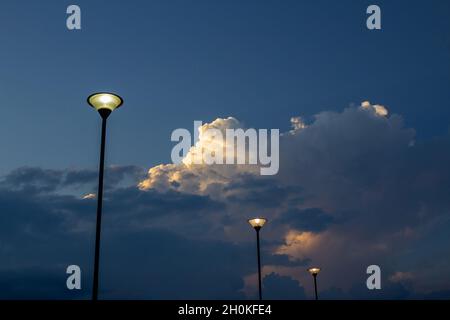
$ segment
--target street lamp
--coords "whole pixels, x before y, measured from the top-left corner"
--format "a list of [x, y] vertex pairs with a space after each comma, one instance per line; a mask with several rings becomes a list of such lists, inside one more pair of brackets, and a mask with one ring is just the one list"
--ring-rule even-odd
[[313, 276], [314, 280], [315, 296], [315, 300], [318, 300], [317, 283], [317, 276], [321, 270], [321, 269], [317, 267], [313, 267], [308, 269], [308, 272]]
[[108, 116], [116, 109], [121, 106], [123, 102], [122, 98], [112, 93], [102, 92], [90, 95], [87, 99], [88, 104], [98, 111], [102, 119], [101, 146], [100, 153], [99, 178], [97, 200], [96, 234], [95, 243], [94, 275], [93, 278], [93, 291], [92, 300], [98, 300], [98, 284], [99, 264], [100, 244], [101, 222], [102, 209], [103, 191], [104, 160], [105, 154], [106, 125]]
[[248, 219], [249, 224], [256, 230], [257, 244], [257, 252], [258, 270], [258, 274], [259, 294], [259, 300], [262, 300], [262, 296], [261, 277], [261, 273], [260, 252], [260, 247], [259, 232], [264, 225], [267, 221], [267, 219], [259, 217], [259, 218]]

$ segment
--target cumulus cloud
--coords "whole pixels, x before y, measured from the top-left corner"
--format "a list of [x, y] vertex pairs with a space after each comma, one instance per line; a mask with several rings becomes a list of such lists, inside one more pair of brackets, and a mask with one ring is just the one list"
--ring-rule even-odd
[[[314, 265], [322, 267], [320, 287], [324, 298], [384, 298], [438, 297], [447, 294], [450, 286], [450, 269], [446, 258], [450, 253], [447, 243], [450, 226], [450, 166], [450, 137], [446, 136], [429, 141], [415, 141], [415, 130], [405, 127], [401, 116], [387, 112], [385, 107], [364, 102], [359, 106], [347, 108], [340, 112], [320, 112], [307, 126], [299, 116], [291, 119], [292, 129], [280, 136], [280, 172], [274, 176], [261, 176], [257, 167], [241, 165], [216, 165], [194, 164], [189, 161], [200, 149], [211, 147], [217, 141], [201, 134], [199, 142], [191, 148], [185, 160], [179, 164], [160, 164], [149, 169], [146, 175], [138, 167], [112, 167], [107, 170], [104, 213], [105, 259], [119, 265], [106, 270], [109, 296], [118, 298], [135, 291], [135, 297], [194, 298], [206, 297], [241, 298], [255, 296], [255, 279], [254, 232], [246, 222], [247, 218], [263, 214], [269, 221], [262, 231], [262, 256], [264, 283], [274, 299], [283, 296], [283, 287], [294, 297], [312, 297], [311, 278], [305, 268]], [[39, 168], [19, 168], [0, 179], [0, 257], [9, 263], [2, 265], [3, 270], [27, 270], [34, 263], [45, 263], [49, 270], [73, 261], [75, 256], [89, 271], [95, 218], [95, 199], [90, 195], [96, 192], [96, 170], [46, 170]], [[368, 292], [365, 286], [366, 266], [377, 263], [386, 277], [383, 292]], [[204, 124], [200, 131], [210, 127], [220, 130], [244, 127], [240, 121], [230, 117]], [[184, 267], [170, 269], [182, 256]], [[211, 280], [220, 281], [216, 289], [207, 287]], [[197, 282], [203, 293], [192, 294]], [[152, 286], [140, 284], [143, 278], [150, 279]], [[120, 268], [128, 271], [121, 281]], [[220, 280], [210, 269], [221, 273]], [[172, 273], [177, 273], [180, 277], [171, 280]]]
[[[404, 126], [402, 117], [395, 114], [390, 115], [386, 107], [365, 101], [358, 107], [347, 108], [340, 112], [322, 112], [316, 115], [313, 122], [306, 125], [300, 117], [290, 119], [293, 129], [280, 137], [280, 173], [269, 179], [259, 176], [257, 171], [246, 171], [236, 166], [227, 166], [226, 173], [213, 166], [201, 165], [194, 168], [183, 165], [164, 165], [150, 169], [148, 177], [140, 183], [142, 190], [176, 190], [210, 197], [224, 204], [224, 213], [236, 230], [225, 233], [231, 238], [243, 239], [238, 235], [245, 230], [238, 225], [246, 215], [262, 214], [269, 218], [266, 240], [273, 243], [272, 252], [285, 254], [294, 259], [308, 259], [317, 264], [333, 269], [333, 273], [323, 276], [330, 286], [338, 286], [348, 291], [356, 278], [351, 274], [358, 274], [375, 261], [382, 265], [389, 266], [393, 255], [403, 262], [412, 254], [409, 248], [428, 235], [436, 221], [443, 219], [450, 213], [450, 202], [442, 190], [446, 190], [450, 184], [450, 173], [444, 161], [436, 163], [436, 159], [449, 159], [449, 140], [445, 138], [438, 142], [411, 143], [415, 140], [415, 131]], [[223, 128], [239, 126], [241, 122], [227, 119], [214, 120], [211, 126]], [[296, 271], [283, 267], [278, 270], [280, 274], [291, 276], [300, 281], [304, 281], [303, 271]], [[426, 279], [416, 279], [417, 287], [421, 286]], [[198, 143], [208, 145], [210, 141], [202, 141]]]
[[[208, 194], [211, 188], [221, 185], [223, 186], [243, 174], [259, 174], [259, 167], [256, 165], [245, 165], [219, 164], [207, 165], [203, 163], [204, 159], [204, 152], [212, 153], [218, 148], [223, 149], [223, 155], [233, 152], [235, 160], [238, 156], [235, 150], [234, 142], [222, 138], [226, 136], [226, 129], [245, 129], [243, 125], [236, 119], [232, 117], [224, 118], [218, 118], [210, 123], [206, 123], [198, 128], [198, 140], [183, 159], [181, 164], [162, 164], [149, 169], [147, 178], [139, 183], [139, 188], [143, 190], [154, 189], [161, 191], [172, 190], [177, 190], [183, 192], [199, 194]], [[222, 136], [206, 134], [211, 129], [220, 131]], [[246, 154], [247, 159], [250, 156]], [[203, 164], [196, 164], [199, 162]]]

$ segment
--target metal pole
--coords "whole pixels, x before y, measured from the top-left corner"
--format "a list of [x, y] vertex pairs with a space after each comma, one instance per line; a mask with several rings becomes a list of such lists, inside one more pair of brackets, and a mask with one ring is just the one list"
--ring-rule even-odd
[[101, 144], [100, 155], [99, 174], [99, 178], [97, 200], [97, 214], [96, 227], [95, 250], [94, 268], [93, 285], [93, 291], [92, 300], [98, 300], [98, 291], [99, 269], [100, 241], [102, 211], [103, 189], [104, 163], [105, 151], [106, 128], [107, 118], [109, 114], [104, 114], [100, 113], [102, 117], [102, 123]]
[[258, 269], [258, 274], [259, 292], [259, 300], [262, 300], [262, 294], [261, 277], [261, 271], [260, 252], [260, 240], [259, 233], [260, 229], [258, 228], [256, 228], [257, 240], [257, 251]]
[[314, 280], [315, 294], [315, 300], [318, 300], [317, 283], [317, 279], [316, 281], [317, 275], [318, 274], [314, 274], [313, 276]]

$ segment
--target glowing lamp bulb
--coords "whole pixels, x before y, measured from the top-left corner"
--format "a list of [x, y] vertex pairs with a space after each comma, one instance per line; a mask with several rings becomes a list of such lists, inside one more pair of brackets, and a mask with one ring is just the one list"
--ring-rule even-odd
[[309, 268], [308, 271], [309, 272], [314, 276], [316, 276], [321, 270], [320, 268], [316, 267], [311, 267], [313, 268]]
[[101, 93], [97, 93], [93, 94], [88, 97], [88, 101], [89, 105], [90, 105], [98, 111], [102, 110], [103, 109], [107, 109], [111, 111], [113, 111], [122, 105], [123, 101], [122, 98], [117, 95], [112, 93], [103, 92]]
[[249, 223], [253, 228], [258, 229], [262, 228], [267, 221], [267, 219], [260, 217], [256, 217], [258, 218], [253, 218], [248, 220]]

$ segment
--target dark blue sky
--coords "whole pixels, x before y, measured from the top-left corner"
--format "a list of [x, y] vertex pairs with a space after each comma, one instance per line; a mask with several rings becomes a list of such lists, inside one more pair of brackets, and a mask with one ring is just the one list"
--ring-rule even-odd
[[86, 106], [85, 99], [92, 92], [103, 90], [115, 91], [125, 98], [124, 108], [111, 118], [109, 164], [135, 164], [147, 167], [169, 160], [172, 144], [169, 139], [172, 130], [181, 127], [191, 129], [193, 120], [211, 121], [217, 117], [234, 116], [251, 127], [288, 129], [290, 116], [301, 115], [307, 118], [323, 110], [340, 110], [350, 104], [368, 100], [388, 106], [391, 113], [402, 114], [408, 126], [415, 127], [420, 138], [444, 134], [448, 130], [450, 90], [450, 26], [448, 1], [389, 1], [376, 1], [382, 10], [382, 31], [370, 31], [365, 28], [366, 10], [371, 1], [198, 1], [181, 1], [76, 1], [82, 11], [82, 31], [68, 31], [65, 26], [67, 1], [2, 1], [0, 13], [0, 36], [2, 43], [0, 54], [0, 94], [3, 120], [0, 129], [0, 144], [7, 153], [0, 165], [0, 173], [25, 164], [49, 167], [91, 167], [96, 164], [99, 118]]
[[[449, 0], [418, 1], [258, 1], [254, 0], [136, 1], [23, 1], [3, 0], [0, 5], [0, 150], [0, 298], [90, 298], [95, 217], [100, 118], [86, 103], [87, 96], [96, 91], [114, 91], [125, 99], [124, 105], [109, 118], [100, 291], [101, 298], [181, 299], [256, 298], [256, 265], [254, 233], [246, 222], [249, 217], [262, 214], [269, 219], [262, 241], [263, 283], [267, 298], [311, 299], [312, 283], [306, 268], [315, 265], [322, 267], [319, 293], [325, 298], [448, 298], [450, 294], [450, 166], [450, 18]], [[271, 177], [260, 176], [239, 167], [170, 165], [171, 132], [178, 127], [193, 130], [193, 120], [209, 121], [230, 116], [240, 120], [220, 119], [215, 122], [220, 129], [231, 127], [280, 128], [280, 173]], [[80, 265], [83, 273], [82, 292], [67, 291], [65, 268], [70, 264]], [[383, 291], [368, 291], [365, 285], [367, 265], [379, 264], [383, 273]], [[372, 3], [382, 7], [382, 31], [369, 31], [366, 27], [366, 7]], [[82, 31], [69, 31], [66, 27], [66, 7], [72, 3], [81, 6]], [[300, 115], [308, 125], [291, 130], [290, 118]], [[389, 116], [377, 114], [374, 104], [384, 105], [389, 111]]]

